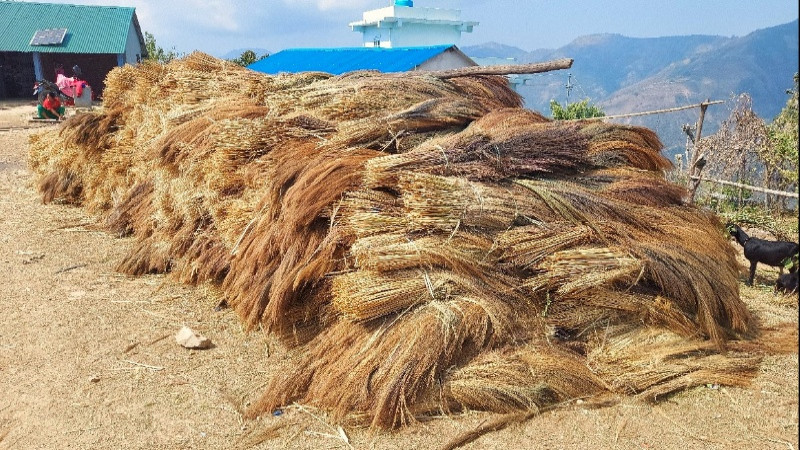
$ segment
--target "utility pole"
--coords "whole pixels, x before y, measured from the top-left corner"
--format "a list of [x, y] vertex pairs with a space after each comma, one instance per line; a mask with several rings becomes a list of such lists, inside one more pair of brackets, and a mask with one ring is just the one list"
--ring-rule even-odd
[[567, 104], [569, 99], [569, 98], [571, 91], [574, 87], [574, 85], [572, 82], [572, 77], [571, 73], [568, 73], [568, 78], [567, 82], [565, 86], [567, 97]]

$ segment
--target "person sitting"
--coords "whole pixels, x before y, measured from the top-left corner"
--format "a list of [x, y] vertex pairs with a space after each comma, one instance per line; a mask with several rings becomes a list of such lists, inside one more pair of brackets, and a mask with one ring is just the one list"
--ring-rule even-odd
[[65, 115], [65, 107], [61, 105], [61, 103], [55, 93], [49, 91], [42, 103], [37, 106], [39, 119], [63, 119]]

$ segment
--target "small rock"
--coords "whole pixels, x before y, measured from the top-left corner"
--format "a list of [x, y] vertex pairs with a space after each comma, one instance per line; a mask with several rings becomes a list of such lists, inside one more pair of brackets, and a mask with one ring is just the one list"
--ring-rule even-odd
[[221, 311], [227, 308], [228, 308], [228, 304], [226, 300], [224, 299], [223, 299], [215, 306], [214, 311], [217, 312]]
[[89, 382], [94, 383], [96, 383], [100, 381], [100, 376], [98, 375], [93, 375], [89, 378]]
[[210, 348], [212, 344], [211, 340], [194, 331], [190, 328], [185, 326], [176, 334], [176, 342], [183, 347], [191, 349], [206, 349]]

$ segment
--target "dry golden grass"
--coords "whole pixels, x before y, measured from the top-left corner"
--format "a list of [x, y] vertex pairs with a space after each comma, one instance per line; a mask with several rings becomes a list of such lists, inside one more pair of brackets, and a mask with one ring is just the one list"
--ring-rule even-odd
[[786, 351], [779, 334], [764, 333], [739, 296], [737, 258], [717, 217], [683, 203], [684, 190], [665, 181], [662, 171], [670, 167], [655, 133], [642, 128], [594, 122], [558, 123], [521, 108], [521, 100], [501, 77], [460, 77], [444, 80], [423, 72], [391, 77], [372, 72], [267, 76], [197, 53], [164, 66], [152, 64], [115, 69], [107, 80], [105, 110], [72, 119], [60, 130], [31, 138], [30, 166], [38, 173], [43, 200], [81, 204], [102, 216], [109, 230], [137, 239], [118, 269], [132, 275], [169, 272], [184, 283], [211, 283], [249, 329], [260, 327], [298, 349], [294, 366], [272, 378], [262, 398], [247, 410], [251, 417], [295, 401], [327, 409], [335, 420], [390, 427], [412, 423], [420, 414], [478, 409], [500, 412], [535, 412], [572, 398], [635, 395], [652, 399], [705, 382], [741, 385], [754, 376], [764, 353]]

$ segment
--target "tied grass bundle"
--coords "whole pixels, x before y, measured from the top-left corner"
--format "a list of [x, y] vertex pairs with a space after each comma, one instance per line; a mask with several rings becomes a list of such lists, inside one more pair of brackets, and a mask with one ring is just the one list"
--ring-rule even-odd
[[166, 272], [186, 283], [207, 283], [232, 306], [248, 330], [261, 326], [298, 352], [292, 367], [270, 379], [266, 390], [247, 412], [251, 417], [295, 401], [323, 407], [337, 420], [389, 427], [411, 424], [421, 414], [477, 409], [501, 412], [534, 411], [577, 397], [633, 395], [651, 399], [707, 381], [741, 385], [754, 376], [765, 349], [778, 349], [760, 336], [756, 321], [739, 298], [735, 255], [717, 218], [683, 203], [684, 190], [665, 181], [662, 171], [670, 167], [652, 130], [599, 122], [554, 122], [521, 107], [521, 98], [498, 76], [459, 76], [445, 79], [421, 71], [395, 76], [363, 71], [336, 76], [319, 73], [263, 75], [198, 52], [165, 65], [150, 64], [117, 68], [108, 76], [104, 110], [74, 117], [60, 129], [31, 137], [30, 165], [38, 175], [43, 200], [81, 204], [100, 216], [110, 231], [136, 239], [132, 251], [119, 263], [119, 271], [134, 275]]

